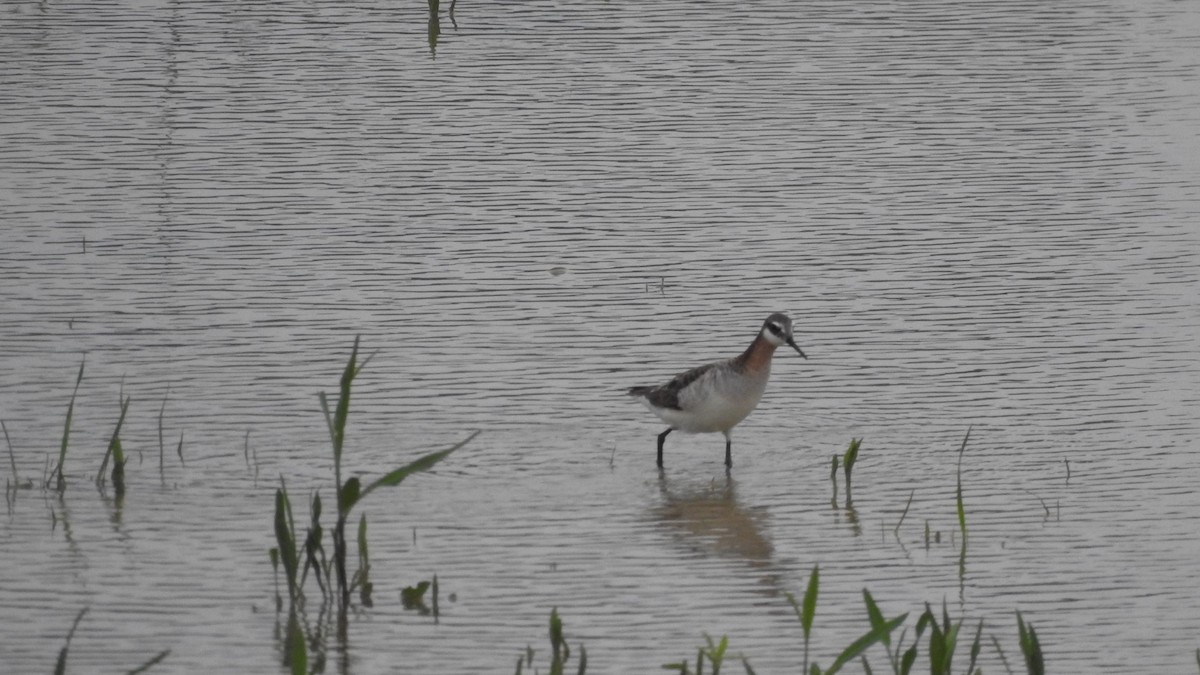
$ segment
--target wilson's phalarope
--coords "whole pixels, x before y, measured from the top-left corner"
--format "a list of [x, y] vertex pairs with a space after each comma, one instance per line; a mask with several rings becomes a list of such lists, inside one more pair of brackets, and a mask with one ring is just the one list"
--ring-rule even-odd
[[731, 430], [755, 409], [767, 385], [772, 358], [776, 349], [785, 344], [795, 349], [803, 358], [808, 358], [793, 340], [791, 319], [783, 313], [774, 313], [765, 320], [759, 333], [746, 350], [737, 357], [707, 364], [681, 373], [665, 384], [657, 387], [640, 386], [630, 388], [627, 394], [637, 397], [669, 427], [657, 437], [657, 467], [663, 467], [663, 447], [666, 436], [672, 431], [678, 429], [688, 433], [722, 432], [726, 440], [725, 465], [731, 467]]

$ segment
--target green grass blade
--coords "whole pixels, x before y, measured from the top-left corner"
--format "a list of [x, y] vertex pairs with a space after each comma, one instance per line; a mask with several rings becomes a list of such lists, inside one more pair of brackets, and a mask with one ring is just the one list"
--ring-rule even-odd
[[982, 636], [983, 620], [981, 619], [978, 624], [976, 633], [971, 647], [969, 664], [966, 673], [969, 675], [974, 672], [975, 668], [981, 649], [981, 640]]
[[289, 617], [285, 642], [285, 664], [289, 666], [292, 675], [308, 675], [308, 656], [305, 635], [294, 607], [289, 613]]
[[276, 493], [276, 503], [274, 525], [280, 559], [283, 564], [289, 589], [289, 597], [293, 599], [297, 598], [297, 575], [298, 557], [295, 542], [294, 527], [291, 521], [291, 509], [285, 486], [281, 486]]
[[360, 336], [356, 336], [350, 357], [344, 370], [340, 382], [340, 389], [339, 396], [333, 419], [333, 426], [335, 462], [340, 463], [350, 405], [352, 384], [355, 377], [358, 373], [357, 360]]
[[908, 513], [914, 496], [915, 496], [915, 488], [910, 491], [910, 496], [907, 501], [904, 509], [900, 518], [893, 531], [894, 536], [898, 536], [898, 532]]
[[1029, 675], [1044, 675], [1044, 660], [1037, 635], [1032, 624], [1026, 624], [1018, 610], [1017, 615], [1020, 647], [1023, 653]]
[[887, 622], [882, 612], [878, 607], [869, 591], [865, 587], [862, 591], [868, 615], [869, 620], [873, 629], [878, 629]]
[[410, 475], [430, 469], [450, 454], [464, 446], [478, 435], [481, 431], [475, 431], [464, 440], [445, 450], [435, 452], [427, 455], [370, 483], [362, 492], [359, 500], [366, 497], [369, 493], [380, 487], [393, 487], [399, 484]]
[[66, 485], [63, 473], [63, 467], [68, 446], [74, 406], [78, 390], [83, 376], [86, 359], [86, 353], [82, 360], [69, 404], [64, 425], [64, 429], [60, 447], [60, 453], [56, 470], [56, 486], [58, 491], [62, 492]]
[[861, 444], [863, 439], [853, 439], [843, 457], [843, 468], [845, 476], [849, 481], [853, 469], [858, 457]]
[[802, 613], [800, 617], [803, 631], [806, 639], [810, 636], [815, 616], [815, 612], [819, 589], [819, 565], [814, 565], [803, 599], [802, 606]]
[[339, 515], [344, 517], [357, 503], [366, 494], [362, 492], [360, 480], [356, 477], [350, 477], [345, 483], [338, 492], [338, 511]]
[[946, 635], [937, 621], [932, 621], [931, 626], [931, 631], [929, 639], [928, 656], [931, 675], [949, 675], [950, 658], [952, 658], [952, 652], [948, 653]]
[[785, 596], [801, 623], [804, 640], [804, 663], [803, 672], [807, 672], [809, 659], [809, 646], [811, 631], [814, 619], [819, 586], [819, 565], [814, 565], [802, 602], [798, 603], [791, 593], [785, 592]]
[[125, 419], [132, 397], [126, 397], [122, 403], [119, 418], [110, 440], [109, 444], [101, 470], [102, 474], [110, 454], [113, 462], [112, 479], [114, 486], [118, 492], [124, 492], [124, 467], [126, 461], [119, 435]]
[[971, 427], [969, 427], [960, 446], [958, 454], [956, 500], [957, 515], [961, 533], [962, 541], [962, 549], [965, 553], [967, 542], [967, 536], [968, 536], [963, 499], [961, 475], [962, 458], [971, 432]]
[[905, 614], [885, 623], [878, 628], [874, 628], [850, 644], [835, 660], [828, 670], [823, 671], [825, 675], [833, 675], [849, 662], [857, 658], [869, 648], [889, 637], [892, 631], [904, 623], [909, 614]]
[[899, 671], [899, 675], [909, 675], [917, 657], [918, 653], [918, 644], [914, 642], [914, 644], [906, 651], [901, 659]]
[[327, 398], [325, 392], [318, 392], [318, 397], [327, 426], [328, 431], [330, 435], [331, 445], [336, 448], [337, 441], [337, 437], [334, 431], [334, 422], [328, 404]]
[[561, 661], [561, 656], [562, 646], [564, 642], [562, 621], [557, 612], [557, 608], [552, 608], [552, 612], [549, 620], [549, 637], [551, 644], [554, 661]]
[[373, 602], [371, 596], [374, 587], [370, 579], [370, 567], [367, 537], [367, 522], [365, 512], [360, 519], [357, 534], [357, 542], [359, 557], [359, 568], [356, 574], [360, 584], [360, 596], [362, 603], [366, 606], [372, 606]]

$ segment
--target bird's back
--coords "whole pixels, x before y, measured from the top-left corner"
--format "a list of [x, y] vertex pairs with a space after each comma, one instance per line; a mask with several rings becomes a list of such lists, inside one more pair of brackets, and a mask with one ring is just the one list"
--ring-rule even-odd
[[680, 374], [664, 385], [657, 387], [633, 387], [629, 393], [642, 398], [649, 408], [672, 427], [694, 433], [726, 431], [739, 423], [755, 409], [765, 389], [769, 372], [768, 368], [750, 372], [740, 368], [736, 358], [704, 365]]

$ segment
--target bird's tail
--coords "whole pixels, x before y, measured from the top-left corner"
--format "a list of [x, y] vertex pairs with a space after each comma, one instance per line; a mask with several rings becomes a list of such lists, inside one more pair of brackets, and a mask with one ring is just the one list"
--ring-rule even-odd
[[643, 386], [636, 386], [628, 389], [627, 394], [631, 396], [640, 397], [648, 395], [655, 387]]

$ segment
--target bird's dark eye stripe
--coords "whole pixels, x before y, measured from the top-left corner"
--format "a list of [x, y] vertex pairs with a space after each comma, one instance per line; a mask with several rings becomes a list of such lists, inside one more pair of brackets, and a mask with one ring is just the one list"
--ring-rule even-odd
[[768, 323], [767, 328], [773, 333], [781, 335], [783, 334], [783, 329], [779, 325], [772, 323]]

